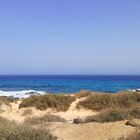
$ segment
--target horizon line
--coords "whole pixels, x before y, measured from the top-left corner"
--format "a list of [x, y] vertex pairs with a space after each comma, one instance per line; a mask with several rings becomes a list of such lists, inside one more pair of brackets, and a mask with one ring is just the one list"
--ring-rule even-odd
[[140, 74], [0, 74], [0, 76], [140, 76]]

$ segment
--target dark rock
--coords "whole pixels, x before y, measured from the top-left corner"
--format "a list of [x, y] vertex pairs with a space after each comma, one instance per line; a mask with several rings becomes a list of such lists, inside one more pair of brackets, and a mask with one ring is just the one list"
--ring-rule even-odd
[[26, 93], [26, 95], [40, 95], [40, 93], [34, 92], [30, 92]]
[[84, 120], [80, 118], [75, 118], [73, 121], [74, 124], [77, 124], [84, 123]]
[[140, 126], [139, 124], [133, 121], [130, 120], [125, 123], [127, 125], [134, 126], [132, 127]]
[[136, 92], [140, 92], [140, 89], [136, 89]]

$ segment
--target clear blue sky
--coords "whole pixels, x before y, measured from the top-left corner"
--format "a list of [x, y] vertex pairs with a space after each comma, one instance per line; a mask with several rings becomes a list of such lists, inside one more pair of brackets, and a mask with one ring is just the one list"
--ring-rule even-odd
[[0, 0], [0, 74], [140, 74], [140, 0]]

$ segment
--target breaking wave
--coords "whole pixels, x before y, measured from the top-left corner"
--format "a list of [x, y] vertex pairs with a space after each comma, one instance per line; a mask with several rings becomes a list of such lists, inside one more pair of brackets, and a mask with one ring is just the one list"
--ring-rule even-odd
[[26, 98], [32, 95], [43, 95], [47, 93], [44, 91], [29, 90], [22, 90], [20, 91], [0, 91], [0, 96], [4, 96], [18, 98]]

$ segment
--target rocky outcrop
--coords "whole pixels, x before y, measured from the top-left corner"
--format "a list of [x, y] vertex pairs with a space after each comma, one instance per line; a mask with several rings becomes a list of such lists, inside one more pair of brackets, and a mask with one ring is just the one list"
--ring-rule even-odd
[[134, 120], [129, 120], [124, 124], [129, 125], [135, 127], [140, 126], [140, 122], [138, 122]]
[[85, 123], [85, 120], [80, 118], [75, 118], [73, 121], [74, 125], [75, 124]]

